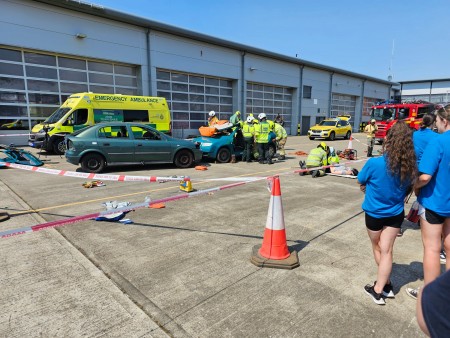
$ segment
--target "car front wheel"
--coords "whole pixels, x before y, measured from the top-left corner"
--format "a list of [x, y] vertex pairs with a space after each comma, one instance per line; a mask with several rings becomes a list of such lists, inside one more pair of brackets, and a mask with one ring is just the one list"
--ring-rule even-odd
[[216, 157], [218, 162], [221, 163], [226, 163], [230, 162], [231, 158], [231, 151], [227, 148], [221, 148], [218, 152]]
[[95, 173], [99, 173], [103, 171], [105, 167], [106, 162], [102, 155], [93, 153], [89, 154], [87, 154], [82, 158], [81, 162], [81, 166], [83, 170], [83, 171], [88, 172]]
[[194, 161], [194, 159], [193, 155], [189, 150], [183, 149], [176, 153], [174, 161], [174, 163], [177, 167], [182, 168], [186, 168], [191, 167]]
[[347, 131], [345, 138], [346, 139], [350, 139], [351, 135], [351, 132], [349, 131]]
[[309, 136], [310, 141], [311, 140], [314, 140], [315, 138], [316, 137]]
[[331, 132], [329, 136], [329, 140], [331, 140], [331, 141], [335, 140], [335, 133], [333, 132]]

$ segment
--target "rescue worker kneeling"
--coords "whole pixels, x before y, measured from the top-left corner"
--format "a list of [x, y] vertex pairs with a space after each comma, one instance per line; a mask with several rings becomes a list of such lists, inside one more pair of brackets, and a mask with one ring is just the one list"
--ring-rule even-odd
[[[311, 150], [307, 158], [306, 163], [304, 161], [300, 161], [299, 164], [302, 170], [303, 169], [315, 168], [329, 165], [328, 164], [328, 155], [330, 151], [328, 147], [325, 142], [321, 142], [317, 147]], [[325, 169], [321, 168], [323, 169], [318, 169], [299, 173], [300, 176], [310, 173], [313, 178], [320, 177], [325, 175]]]

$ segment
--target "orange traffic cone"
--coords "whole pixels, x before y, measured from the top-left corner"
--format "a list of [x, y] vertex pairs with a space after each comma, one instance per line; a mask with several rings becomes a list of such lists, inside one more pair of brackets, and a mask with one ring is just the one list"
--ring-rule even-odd
[[298, 256], [295, 250], [289, 250], [287, 245], [282, 202], [281, 197], [280, 181], [277, 175], [273, 179], [272, 189], [262, 246], [257, 245], [253, 248], [253, 252], [251, 262], [257, 266], [288, 269], [292, 269], [299, 266]]
[[350, 137], [347, 149], [353, 149], [352, 142], [353, 138], [351, 134]]

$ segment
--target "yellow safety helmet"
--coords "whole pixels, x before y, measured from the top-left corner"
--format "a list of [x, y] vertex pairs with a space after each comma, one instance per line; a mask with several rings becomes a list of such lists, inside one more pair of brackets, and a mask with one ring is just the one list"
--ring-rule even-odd
[[321, 142], [318, 147], [321, 147], [324, 151], [328, 152], [329, 149], [325, 142]]

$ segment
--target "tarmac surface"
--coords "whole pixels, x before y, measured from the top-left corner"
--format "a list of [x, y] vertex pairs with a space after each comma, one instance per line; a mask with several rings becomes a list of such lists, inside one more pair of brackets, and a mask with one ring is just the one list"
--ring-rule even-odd
[[[207, 179], [254, 177], [280, 175], [282, 199], [288, 246], [298, 251], [300, 267], [292, 270], [260, 268], [250, 263], [252, 248], [262, 243], [270, 196], [266, 180], [248, 183], [237, 187], [167, 203], [163, 209], [139, 208], [127, 215], [134, 223], [83, 221], [55, 228], [0, 239], [0, 309], [0, 337], [164, 337], [423, 337], [415, 318], [415, 301], [406, 294], [404, 288], [420, 286], [423, 282], [421, 235], [417, 225], [404, 220], [404, 235], [395, 241], [392, 280], [396, 297], [380, 307], [364, 292], [363, 286], [376, 280], [376, 268], [365, 226], [361, 204], [364, 198], [355, 179], [329, 176], [314, 178], [292, 173], [306, 157], [294, 155], [296, 151], [308, 152], [320, 142], [303, 136], [288, 137], [286, 147], [287, 159], [271, 165], [244, 162], [221, 164], [207, 161], [208, 171], [178, 169], [171, 165], [112, 167], [107, 172], [113, 174], [151, 176], [188, 175], [196, 191], [226, 185], [235, 181]], [[0, 223], [0, 232], [56, 220], [103, 211], [102, 202], [113, 201], [143, 202], [147, 195], [153, 200], [182, 194], [178, 182], [157, 183], [104, 181], [106, 187], [83, 188], [84, 179], [51, 175], [16, 169], [0, 169], [0, 211], [8, 211], [12, 218]], [[81, 170], [58, 155], [41, 155], [47, 168], [75, 171]], [[361, 169], [365, 162], [365, 135], [354, 134], [353, 147], [363, 161], [351, 163], [352, 167]], [[348, 147], [348, 140], [325, 141], [340, 151]], [[407, 213], [414, 200], [414, 196], [405, 207]], [[37, 150], [26, 148], [36, 154]]]

